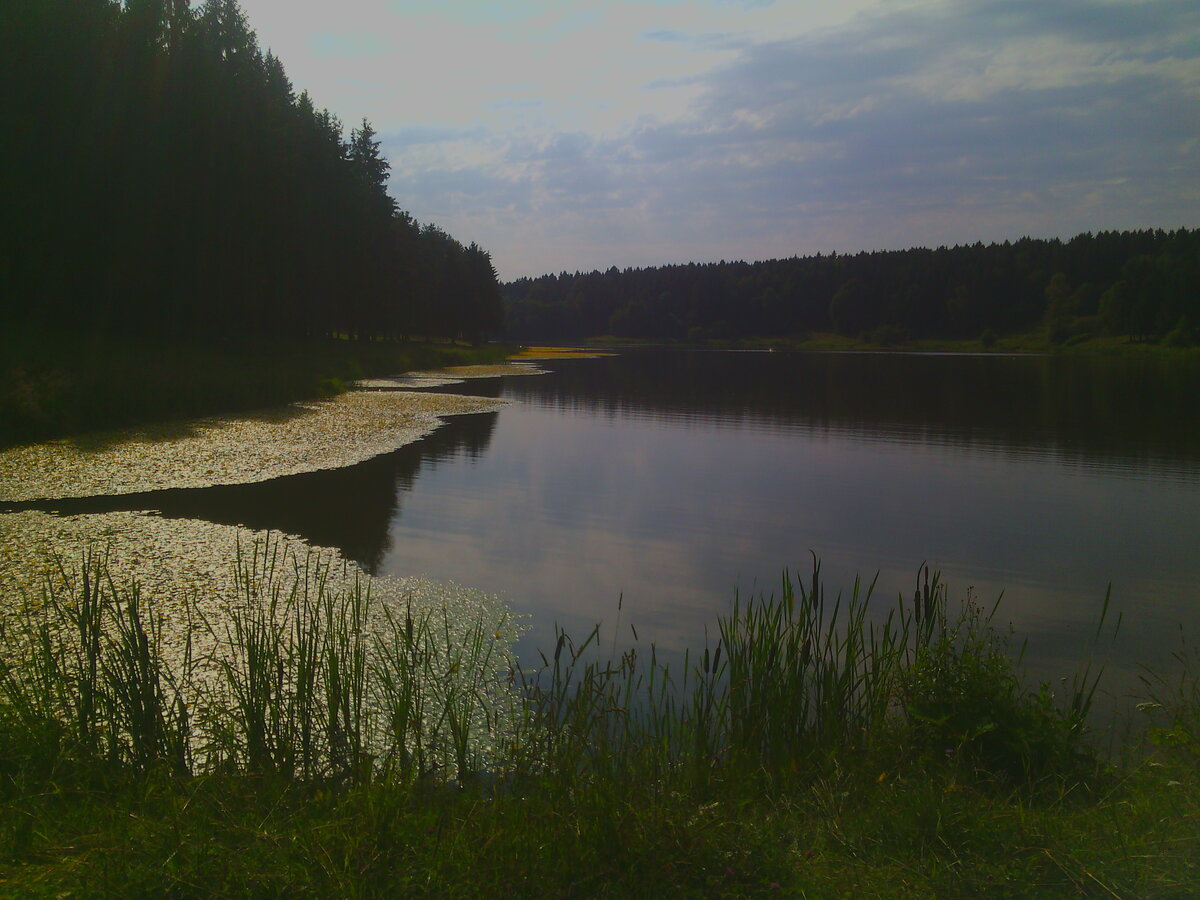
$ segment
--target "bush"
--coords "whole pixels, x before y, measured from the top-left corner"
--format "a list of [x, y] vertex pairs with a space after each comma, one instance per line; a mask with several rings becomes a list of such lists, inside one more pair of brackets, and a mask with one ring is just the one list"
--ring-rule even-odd
[[1066, 773], [1077, 767], [1082, 755], [1083, 721], [1087, 707], [1060, 710], [1046, 684], [1034, 691], [1024, 685], [1004, 638], [992, 628], [989, 617], [969, 598], [956, 622], [948, 626], [943, 619], [941, 633], [915, 651], [913, 662], [901, 675], [901, 696], [907, 723], [919, 748], [931, 755], [950, 757], [990, 774], [1034, 778], [1055, 771]]
[[1046, 330], [1046, 336], [1048, 341], [1053, 344], [1061, 344], [1071, 336], [1071, 329], [1065, 321], [1060, 319], [1047, 323]]
[[909, 333], [901, 327], [889, 324], [882, 324], [873, 329], [867, 336], [867, 342], [882, 347], [889, 347], [907, 343], [910, 338]]
[[1164, 345], [1170, 347], [1190, 347], [1196, 345], [1196, 335], [1193, 329], [1189, 327], [1186, 316], [1181, 317], [1175, 328], [1164, 336], [1163, 341]]
[[347, 389], [345, 384], [339, 377], [333, 376], [332, 377], [321, 379], [319, 383], [318, 390], [319, 396], [324, 397], [331, 397], [344, 393]]

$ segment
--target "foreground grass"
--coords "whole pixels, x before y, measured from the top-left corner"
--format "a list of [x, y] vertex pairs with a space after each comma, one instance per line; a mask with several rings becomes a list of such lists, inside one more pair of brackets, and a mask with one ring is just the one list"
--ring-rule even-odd
[[[367, 628], [370, 598], [358, 592], [329, 594], [316, 578], [256, 562], [242, 569], [245, 592], [218, 684], [200, 704], [182, 676], [157, 666], [153, 614], [130, 589], [104, 583], [102, 570], [50, 584], [25, 629], [12, 629], [0, 684], [0, 896], [175, 897], [643, 897], [1193, 897], [1200, 894], [1200, 703], [1192, 655], [1180, 680], [1153, 686], [1151, 737], [1113, 761], [1097, 757], [1083, 727], [1096, 679], [1084, 669], [1058, 701], [1023, 684], [986, 615], [969, 602], [952, 609], [935, 578], [921, 582], [912, 603], [896, 603], [887, 619], [868, 618], [869, 592], [828, 600], [818, 580], [786, 583], [777, 596], [740, 604], [720, 624], [720, 640], [672, 673], [650, 653], [600, 662], [590, 638], [577, 645], [562, 634], [540, 673], [515, 673], [511, 692], [484, 689], [497, 653], [487, 621], [466, 638], [442, 641], [434, 618], [391, 617], [378, 632]], [[457, 684], [465, 671], [469, 688], [424, 695], [423, 681]]]
[[137, 424], [250, 410], [338, 393], [353, 379], [462, 364], [498, 362], [507, 356], [507, 348], [489, 346], [476, 348], [442, 343], [404, 344], [323, 339], [252, 342], [232, 340], [219, 345], [161, 345], [115, 339], [93, 340], [52, 335], [0, 335], [0, 446]]
[[1166, 787], [1162, 775], [1137, 771], [1095, 793], [1037, 798], [961, 784], [948, 773], [919, 772], [882, 784], [844, 774], [755, 795], [736, 785], [704, 792], [659, 791], [635, 778], [628, 785], [588, 786], [567, 797], [532, 790], [519, 797], [490, 795], [477, 789], [425, 789], [388, 784], [329, 791], [262, 778], [213, 776], [182, 781], [149, 779], [128, 787], [48, 792], [5, 805], [5, 860], [0, 866], [0, 894], [7, 896], [360, 897], [634, 897], [655, 896], [736, 897], [1194, 897], [1200, 883], [1197, 796], [1194, 788]]

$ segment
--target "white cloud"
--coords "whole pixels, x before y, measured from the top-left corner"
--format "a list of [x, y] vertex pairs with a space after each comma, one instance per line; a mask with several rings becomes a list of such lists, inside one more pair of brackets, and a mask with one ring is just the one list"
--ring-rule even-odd
[[607, 2], [474, 4], [346, 1], [330, 15], [273, 0], [246, 0], [251, 22], [285, 62], [295, 82], [349, 123], [368, 116], [382, 134], [393, 169], [393, 194], [414, 215], [489, 248], [503, 277], [568, 269], [992, 239], [1103, 228], [1193, 224], [1200, 185], [1200, 7], [1163, 0], [1004, 0], [831, 3]]

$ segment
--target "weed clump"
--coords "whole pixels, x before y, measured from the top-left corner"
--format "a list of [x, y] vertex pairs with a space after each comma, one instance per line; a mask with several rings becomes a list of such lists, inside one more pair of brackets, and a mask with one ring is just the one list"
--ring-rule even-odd
[[944, 755], [986, 773], [1008, 777], [1037, 778], [1050, 774], [1075, 772], [1088, 753], [1084, 742], [1087, 707], [1060, 709], [1047, 684], [1031, 691], [1017, 674], [1008, 641], [991, 628], [988, 619], [976, 604], [968, 601], [951, 627], [939, 627], [936, 636], [917, 649], [900, 678], [899, 694], [910, 738], [915, 746], [932, 758]]

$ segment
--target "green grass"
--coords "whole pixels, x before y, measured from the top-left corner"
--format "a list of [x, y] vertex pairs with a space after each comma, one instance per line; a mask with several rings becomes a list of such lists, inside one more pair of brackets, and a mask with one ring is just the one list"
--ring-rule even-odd
[[23, 622], [9, 623], [0, 678], [0, 897], [343, 897], [1193, 897], [1200, 891], [1200, 702], [1196, 653], [1181, 652], [1182, 676], [1148, 685], [1149, 736], [1113, 760], [1100, 757], [1085, 728], [1095, 677], [1085, 668], [1061, 701], [1021, 681], [1006, 643], [975, 603], [951, 604], [936, 577], [923, 573], [913, 600], [882, 603], [857, 584], [847, 595], [827, 596], [816, 565], [810, 579], [785, 579], [777, 595], [739, 601], [713, 632], [720, 637], [672, 671], [650, 646], [605, 659], [596, 652], [596, 631], [577, 642], [562, 633], [538, 671], [510, 670], [502, 627], [481, 619], [459, 634], [433, 611], [382, 610], [361, 584], [334, 589], [326, 572], [282, 559], [268, 546], [238, 562], [240, 588], [230, 625], [195, 623], [227, 637], [214, 657], [188, 654], [163, 665], [152, 599], [107, 579], [102, 559], [54, 576]]
[[[1031, 332], [997, 335], [987, 344], [981, 339], [921, 338], [884, 344], [872, 342], [869, 338], [850, 337], [830, 332], [818, 332], [797, 336], [761, 337], [724, 340], [708, 340], [698, 344], [674, 341], [667, 344], [677, 346], [695, 346], [714, 349], [767, 349], [800, 351], [876, 351], [950, 353], [1045, 354], [1121, 356], [1194, 357], [1200, 355], [1200, 347], [1174, 347], [1148, 342], [1132, 342], [1125, 337], [1090, 335], [1072, 341], [1052, 343], [1043, 328]], [[664, 342], [603, 336], [589, 339], [585, 342], [587, 346], [608, 347], [627, 345], [662, 346]]]
[[338, 393], [357, 378], [458, 364], [498, 362], [506, 357], [509, 348], [490, 346], [475, 348], [444, 343], [404, 344], [323, 339], [253, 342], [232, 340], [218, 345], [161, 345], [114, 339], [92, 340], [54, 335], [9, 335], [0, 337], [0, 446], [130, 425], [251, 410]]

